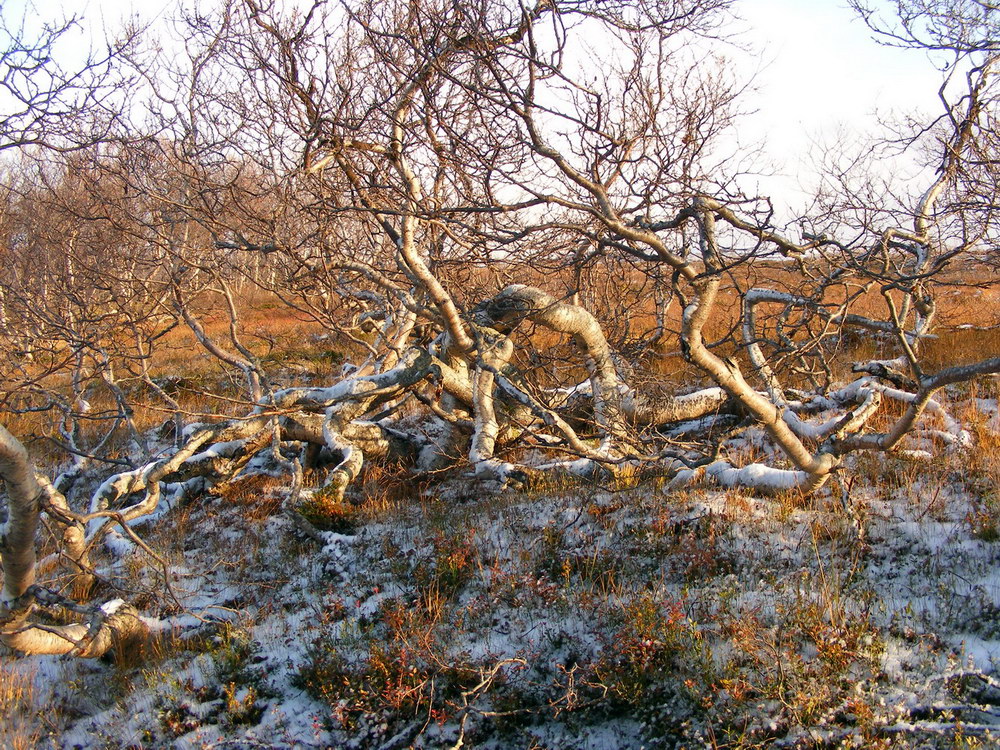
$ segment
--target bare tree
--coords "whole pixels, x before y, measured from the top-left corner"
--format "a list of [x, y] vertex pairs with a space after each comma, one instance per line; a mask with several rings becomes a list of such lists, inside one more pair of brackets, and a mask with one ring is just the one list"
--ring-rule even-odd
[[104, 140], [115, 134], [120, 115], [126, 108], [123, 96], [128, 90], [128, 78], [122, 76], [124, 69], [114, 63], [135, 43], [136, 30], [128, 30], [121, 39], [109, 42], [104, 50], [91, 50], [80, 64], [60, 66], [57, 51], [77, 29], [77, 19], [73, 17], [54, 23], [44, 23], [35, 34], [26, 28], [26, 17], [18, 21], [5, 14], [0, 19], [0, 89], [4, 96], [4, 115], [0, 117], [0, 151], [29, 146], [41, 146], [62, 151], [76, 150]]

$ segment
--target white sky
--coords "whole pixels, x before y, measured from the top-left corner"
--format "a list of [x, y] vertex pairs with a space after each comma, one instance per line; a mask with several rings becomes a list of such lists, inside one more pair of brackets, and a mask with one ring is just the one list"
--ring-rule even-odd
[[[875, 130], [879, 118], [913, 111], [928, 113], [937, 111], [936, 92], [941, 76], [929, 59], [920, 52], [890, 49], [875, 44], [869, 31], [846, 6], [845, 0], [738, 0], [736, 10], [745, 20], [745, 41], [760, 52], [738, 58], [749, 74], [759, 69], [755, 79], [757, 91], [746, 105], [758, 111], [742, 123], [739, 135], [741, 142], [765, 141], [765, 153], [783, 178], [763, 181], [764, 192], [788, 192], [787, 199], [811, 182], [809, 165], [821, 146], [843, 130], [860, 139]], [[0, 0], [8, 24], [16, 24], [26, 10], [29, 21], [74, 13], [81, 17], [89, 35], [100, 45], [103, 27], [116, 28], [125, 17], [136, 16], [145, 19], [169, 14], [176, 0], [86, 0], [32, 0], [10, 0]]]
[[825, 144], [832, 144], [839, 135], [848, 134], [848, 142], [862, 143], [866, 136], [878, 133], [879, 123], [908, 114], [935, 115], [940, 109], [937, 93], [942, 74], [927, 55], [919, 51], [887, 48], [876, 43], [871, 32], [841, 0], [744, 0], [737, 6], [749, 29], [748, 39], [761, 50], [759, 62], [763, 67], [756, 80], [759, 90], [752, 100], [757, 111], [747, 124], [751, 136], [765, 138], [766, 152], [785, 179], [778, 184], [792, 193], [797, 187], [808, 188], [814, 170], [810, 168]]

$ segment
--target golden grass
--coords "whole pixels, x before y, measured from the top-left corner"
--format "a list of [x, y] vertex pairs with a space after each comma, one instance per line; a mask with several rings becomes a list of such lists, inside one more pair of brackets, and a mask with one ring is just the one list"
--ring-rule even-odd
[[224, 502], [242, 508], [244, 516], [250, 520], [262, 520], [274, 515], [279, 511], [284, 501], [284, 492], [289, 482], [285, 477], [277, 477], [265, 474], [254, 474], [244, 477], [238, 477], [222, 484], [213, 487], [213, 494], [218, 495]]
[[23, 674], [8, 667], [0, 667], [0, 742], [0, 746], [8, 750], [31, 750], [36, 747], [42, 735], [42, 728], [34, 707], [35, 700], [32, 674]]

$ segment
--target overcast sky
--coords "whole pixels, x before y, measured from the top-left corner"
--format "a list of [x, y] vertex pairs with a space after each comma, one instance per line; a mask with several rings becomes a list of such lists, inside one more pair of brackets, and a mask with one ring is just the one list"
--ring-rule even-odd
[[745, 0], [737, 5], [748, 26], [748, 37], [761, 51], [762, 70], [757, 78], [759, 91], [753, 102], [758, 112], [751, 118], [751, 130], [766, 136], [768, 153], [790, 182], [809, 183], [809, 164], [824, 144], [831, 143], [839, 133], [850, 133], [849, 139], [859, 144], [866, 135], [878, 133], [879, 122], [908, 114], [936, 114], [941, 106], [936, 96], [942, 75], [928, 56], [920, 51], [893, 49], [876, 44], [870, 31], [841, 0]]
[[[879, 118], [920, 110], [925, 114], [936, 110], [936, 90], [941, 76], [929, 59], [920, 52], [890, 49], [875, 44], [869, 31], [840, 0], [738, 0], [736, 10], [745, 20], [746, 40], [759, 54], [739, 56], [739, 63], [750, 73], [757, 71], [755, 82], [758, 90], [748, 105], [758, 111], [741, 127], [740, 141], [766, 140], [766, 153], [785, 179], [779, 183], [768, 183], [768, 193], [777, 187], [793, 191], [795, 185], [809, 186], [809, 161], [819, 152], [818, 144], [828, 143], [841, 129], [859, 138], [874, 131]], [[79, 14], [90, 32], [100, 41], [102, 27], [119, 27], [123, 18], [135, 15], [145, 19], [169, 14], [175, 0], [86, 0], [35, 0], [29, 19], [51, 17], [65, 11]], [[8, 24], [16, 23], [32, 0], [0, 0]]]

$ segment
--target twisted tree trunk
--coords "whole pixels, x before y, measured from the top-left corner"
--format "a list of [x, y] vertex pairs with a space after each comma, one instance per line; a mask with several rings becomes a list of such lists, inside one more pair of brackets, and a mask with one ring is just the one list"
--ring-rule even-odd
[[117, 601], [89, 611], [89, 622], [57, 626], [47, 626], [29, 622], [29, 617], [37, 601], [46, 599], [45, 592], [35, 585], [35, 535], [38, 525], [43, 489], [36, 480], [26, 450], [4, 427], [0, 425], [0, 476], [5, 482], [8, 498], [8, 516], [0, 535], [0, 555], [4, 576], [3, 588], [0, 597], [0, 642], [19, 651], [35, 654], [73, 654], [85, 657], [99, 657], [119, 644], [143, 637], [147, 631], [146, 625], [132, 609]]

